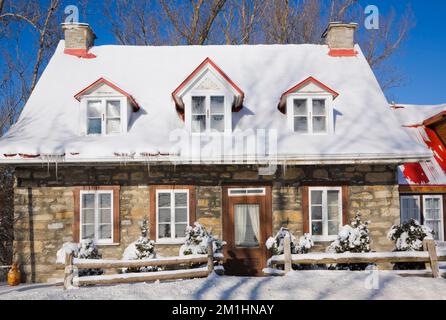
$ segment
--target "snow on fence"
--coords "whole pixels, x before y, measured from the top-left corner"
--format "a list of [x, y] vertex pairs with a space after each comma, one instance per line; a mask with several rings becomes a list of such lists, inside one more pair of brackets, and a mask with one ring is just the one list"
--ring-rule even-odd
[[[206, 277], [214, 271], [214, 261], [223, 261], [223, 254], [213, 254], [212, 241], [208, 245], [208, 255], [193, 255], [181, 257], [172, 257], [144, 260], [107, 260], [85, 259], [78, 259], [73, 257], [73, 253], [67, 253], [65, 257], [65, 266], [64, 289], [86, 285], [103, 285], [123, 283], [130, 283], [163, 280], [172, 280], [194, 278]], [[200, 268], [172, 270], [152, 272], [117, 274], [91, 276], [77, 277], [75, 270], [82, 269], [111, 269], [126, 268], [159, 267], [181, 265], [204, 264], [208, 266]]]
[[272, 269], [267, 269], [263, 272], [270, 275], [284, 275], [292, 270], [292, 264], [309, 265], [334, 264], [361, 264], [398, 263], [403, 262], [412, 263], [417, 262], [426, 263], [426, 269], [429, 270], [434, 278], [440, 277], [439, 266], [437, 262], [446, 261], [446, 250], [437, 250], [435, 241], [431, 239], [425, 239], [423, 242], [424, 251], [390, 252], [354, 253], [342, 253], [338, 254], [324, 253], [300, 254], [291, 254], [290, 240], [287, 236], [284, 240], [284, 254], [273, 256], [268, 262], [268, 266], [277, 265], [284, 265], [284, 270]]

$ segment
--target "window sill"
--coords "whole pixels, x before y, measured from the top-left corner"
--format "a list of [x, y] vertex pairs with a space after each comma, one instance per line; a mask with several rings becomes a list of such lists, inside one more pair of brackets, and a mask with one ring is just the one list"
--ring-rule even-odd
[[155, 244], [158, 245], [182, 245], [184, 244], [186, 239], [180, 239], [178, 240], [156, 240]]
[[334, 237], [312, 237], [312, 240], [317, 243], [323, 243], [332, 242], [336, 240], [337, 238], [337, 236], [332, 236]]
[[101, 247], [109, 247], [116, 246], [120, 246], [120, 243], [96, 243], [96, 246]]

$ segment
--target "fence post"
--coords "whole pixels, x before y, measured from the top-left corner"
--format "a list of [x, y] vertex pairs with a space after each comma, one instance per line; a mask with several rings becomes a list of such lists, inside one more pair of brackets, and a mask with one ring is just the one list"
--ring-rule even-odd
[[66, 290], [72, 287], [73, 281], [73, 252], [69, 252], [71, 253], [66, 253], [65, 257], [65, 261], [64, 280], [64, 290]]
[[210, 275], [214, 270], [214, 257], [213, 246], [213, 242], [214, 241], [210, 240], [208, 242], [207, 252], [208, 250], [208, 269]]
[[428, 269], [428, 264], [434, 278], [438, 278], [440, 275], [438, 261], [436, 250], [436, 245], [434, 240], [432, 239], [424, 239], [423, 242], [423, 247], [424, 251], [428, 251], [429, 255], [429, 263], [426, 264], [426, 268]]
[[291, 245], [290, 236], [288, 235], [286, 235], [284, 239], [284, 270], [286, 274], [292, 270], [292, 262], [291, 249]]

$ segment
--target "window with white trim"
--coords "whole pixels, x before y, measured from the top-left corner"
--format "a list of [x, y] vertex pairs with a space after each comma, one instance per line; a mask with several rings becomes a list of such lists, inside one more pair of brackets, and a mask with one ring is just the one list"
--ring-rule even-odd
[[321, 241], [330, 240], [336, 238], [342, 225], [342, 187], [313, 187], [309, 189], [309, 211], [310, 233], [316, 241]]
[[80, 239], [91, 239], [100, 244], [108, 244], [113, 243], [113, 205], [114, 207], [113, 198], [113, 191], [104, 190], [90, 191], [85, 190], [80, 192]]
[[333, 132], [332, 113], [330, 106], [332, 100], [331, 97], [326, 96], [308, 97], [301, 95], [291, 95], [288, 99], [287, 106], [288, 104], [287, 110], [290, 127], [294, 132], [302, 134], [327, 134]]
[[428, 196], [423, 196], [423, 207], [424, 225], [428, 227], [434, 231], [434, 239], [436, 240], [443, 241], [444, 230], [443, 227], [443, 196], [439, 195], [430, 195]]
[[122, 109], [122, 101], [113, 99], [92, 99], [86, 101], [87, 111], [87, 131], [86, 129], [87, 135], [105, 135], [118, 134], [122, 132], [122, 123], [121, 119], [123, 110]]
[[170, 241], [183, 241], [185, 238], [185, 233], [186, 229], [189, 224], [189, 190], [170, 190], [164, 189], [156, 191], [156, 204], [157, 226], [157, 240], [169, 242]]
[[193, 95], [191, 98], [191, 133], [223, 132], [226, 130], [226, 123], [225, 119], [226, 117], [225, 96], [219, 95]]

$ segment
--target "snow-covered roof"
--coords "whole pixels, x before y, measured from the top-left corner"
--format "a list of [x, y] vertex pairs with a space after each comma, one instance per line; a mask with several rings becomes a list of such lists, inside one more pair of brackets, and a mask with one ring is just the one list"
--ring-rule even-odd
[[443, 143], [433, 129], [422, 124], [427, 120], [446, 111], [446, 104], [442, 105], [395, 105], [391, 107], [399, 121], [401, 126], [403, 126], [416, 143], [424, 143], [433, 153], [432, 157], [428, 160], [420, 163], [411, 163], [399, 166], [399, 183], [402, 185], [446, 185], [446, 149]]
[[[39, 162], [55, 156], [66, 162], [119, 162], [124, 157], [129, 161], [165, 161], [168, 154], [170, 161], [183, 162], [195, 157], [185, 150], [183, 142], [172, 138], [179, 129], [185, 129], [185, 124], [178, 114], [171, 94], [206, 58], [210, 58], [245, 93], [242, 111], [233, 114], [233, 135], [241, 131], [263, 129], [277, 131], [277, 161], [306, 164], [321, 163], [382, 162], [396, 162], [417, 161], [430, 156], [431, 152], [423, 144], [415, 144], [394, 118], [383, 93], [359, 46], [354, 47], [358, 52], [357, 57], [330, 57], [327, 45], [261, 45], [239, 46], [172, 46], [168, 47], [138, 46], [96, 46], [89, 51], [98, 57], [91, 59], [82, 59], [64, 54], [64, 42], [61, 41], [16, 124], [0, 140], [0, 161], [13, 163], [18, 162]], [[132, 115], [127, 133], [116, 136], [83, 136], [79, 134], [79, 104], [74, 95], [100, 78], [104, 78], [123, 87], [138, 103], [141, 109]], [[281, 96], [287, 89], [310, 77], [316, 79], [340, 95], [333, 101], [335, 134], [331, 135], [300, 135], [288, 129], [286, 116], [276, 109]], [[229, 149], [225, 146], [222, 150], [224, 155], [232, 152], [232, 160], [250, 157], [260, 162], [275, 162], [269, 157], [263, 157], [250, 151]], [[202, 160], [217, 161], [212, 152], [202, 153]], [[202, 151], [212, 145], [212, 141], [200, 146]], [[273, 154], [275, 148], [270, 147], [266, 153]]]

